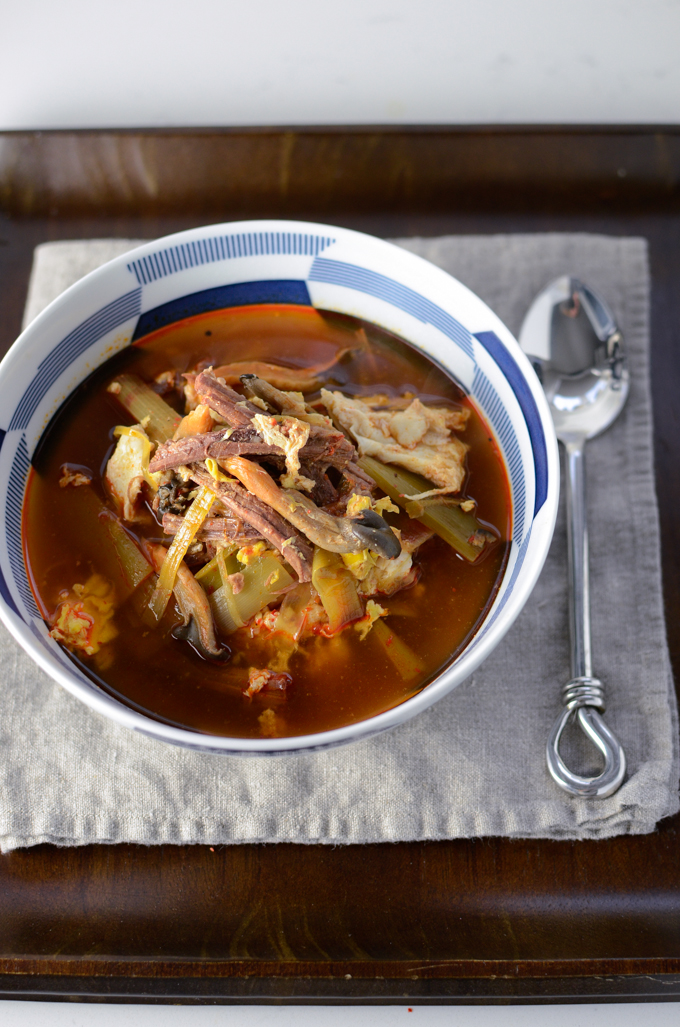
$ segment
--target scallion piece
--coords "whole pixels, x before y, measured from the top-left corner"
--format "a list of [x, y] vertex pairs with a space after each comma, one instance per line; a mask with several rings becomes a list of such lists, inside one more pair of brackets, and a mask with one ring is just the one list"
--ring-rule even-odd
[[110, 579], [115, 586], [118, 600], [121, 604], [127, 600], [141, 582], [152, 574], [152, 567], [130, 535], [113, 512], [108, 509], [90, 486], [82, 486], [77, 490], [78, 502], [84, 510], [93, 540], [93, 551], [96, 555], [94, 562], [96, 570]]
[[174, 538], [162, 566], [149, 606], [157, 621], [161, 620], [173, 589], [178, 569], [197, 532], [208, 514], [215, 498], [214, 494], [206, 487], [201, 486], [188, 510], [181, 526]]
[[294, 579], [283, 566], [279, 558], [271, 552], [267, 552], [246, 565], [238, 565], [243, 578], [241, 589], [235, 593], [229, 578], [232, 566], [226, 564], [221, 571], [223, 585], [208, 596], [216, 624], [222, 633], [228, 634], [243, 626], [256, 614], [271, 602], [280, 601], [280, 592], [294, 584]]
[[406, 684], [413, 684], [423, 673], [422, 661], [416, 655], [383, 620], [379, 619], [375, 621], [372, 627], [371, 635], [376, 639]]
[[128, 412], [136, 422], [143, 425], [147, 434], [152, 441], [159, 443], [171, 439], [182, 417], [172, 408], [137, 375], [129, 374], [121, 374], [111, 384], [108, 389]]
[[151, 566], [115, 516], [109, 512], [106, 508], [102, 508], [99, 518], [101, 524], [109, 539], [115, 553], [119, 573], [117, 577], [117, 587], [124, 600], [151, 574]]
[[364, 616], [364, 611], [356, 589], [355, 579], [343, 562], [341, 555], [316, 547], [313, 560], [312, 582], [319, 595], [329, 620], [328, 630], [330, 634], [340, 630], [348, 624]]
[[[196, 572], [194, 576], [209, 596], [223, 585], [223, 577], [239, 570], [240, 566], [236, 558], [235, 553], [240, 547], [238, 543], [233, 543], [220, 549], [216, 556]], [[226, 575], [222, 574], [222, 564], [226, 560]]]
[[[474, 562], [486, 548], [491, 535], [471, 513], [466, 513], [456, 506], [428, 506], [417, 518], [454, 548], [469, 562]], [[394, 502], [407, 511], [410, 497], [420, 494], [432, 488], [432, 484], [422, 477], [404, 469], [386, 465], [372, 457], [364, 456], [358, 462], [362, 469], [372, 477], [376, 483]]]

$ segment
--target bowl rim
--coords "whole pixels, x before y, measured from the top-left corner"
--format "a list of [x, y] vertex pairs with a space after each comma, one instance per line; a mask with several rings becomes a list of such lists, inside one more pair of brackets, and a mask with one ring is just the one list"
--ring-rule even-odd
[[[32, 349], [41, 349], [38, 331], [63, 314], [80, 295], [86, 295], [115, 268], [143, 258], [161, 245], [170, 246], [202, 238], [217, 231], [289, 230], [334, 233], [374, 250], [385, 247], [393, 257], [396, 251], [406, 268], [414, 267], [416, 279], [424, 276], [456, 283], [487, 316], [488, 326], [514, 359], [537, 407], [547, 458], [547, 492], [545, 502], [533, 522], [538, 524], [522, 567], [522, 574], [511, 586], [506, 605], [475, 646], [471, 646], [488, 617], [488, 612], [455, 660], [444, 667], [433, 680], [413, 696], [380, 714], [328, 731], [270, 739], [220, 736], [172, 725], [123, 704], [98, 686], [96, 691], [87, 688], [61, 664], [53, 663], [28, 627], [11, 610], [0, 593], [0, 618], [20, 645], [49, 676], [77, 698], [112, 721], [158, 740], [205, 752], [239, 756], [288, 755], [313, 752], [364, 739], [405, 722], [434, 704], [469, 677], [503, 638], [523, 608], [542, 570], [553, 534], [559, 495], [559, 457], [552, 419], [543, 390], [530, 363], [509, 330], [479, 297], [444, 270], [410, 251], [372, 235], [322, 223], [277, 219], [257, 219], [200, 226], [149, 241], [116, 257], [88, 274], [58, 296], [23, 330], [0, 364], [0, 395], [10, 381], [16, 361], [24, 361]], [[455, 368], [444, 365], [446, 371], [456, 376]]]

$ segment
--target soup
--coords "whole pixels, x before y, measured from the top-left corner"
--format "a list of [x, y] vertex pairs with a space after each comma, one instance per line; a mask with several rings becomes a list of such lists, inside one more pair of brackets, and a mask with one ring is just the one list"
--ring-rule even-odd
[[306, 307], [265, 305], [214, 311], [159, 328], [99, 368], [56, 414], [35, 454], [24, 507], [24, 547], [29, 576], [41, 612], [74, 661], [107, 692], [156, 719], [198, 731], [233, 737], [282, 737], [329, 730], [374, 716], [410, 698], [438, 674], [469, 642], [495, 595], [507, 555], [510, 521], [509, 493], [503, 461], [481, 416], [451, 378], [407, 343], [368, 323]]

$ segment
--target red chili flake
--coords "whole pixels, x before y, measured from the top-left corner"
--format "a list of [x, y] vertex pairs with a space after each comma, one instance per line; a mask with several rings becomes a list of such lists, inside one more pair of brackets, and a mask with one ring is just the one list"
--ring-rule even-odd
[[386, 646], [388, 647], [392, 645], [394, 641], [394, 636], [390, 636], [386, 641]]

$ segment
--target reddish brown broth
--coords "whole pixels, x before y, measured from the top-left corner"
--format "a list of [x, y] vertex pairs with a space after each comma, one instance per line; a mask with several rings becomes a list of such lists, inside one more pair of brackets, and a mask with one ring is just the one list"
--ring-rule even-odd
[[[332, 639], [316, 638], [304, 643], [305, 655], [295, 655], [291, 663], [293, 682], [284, 701], [275, 703], [267, 692], [246, 700], [235, 681], [234, 666], [258, 662], [257, 646], [243, 629], [227, 639], [234, 655], [230, 663], [222, 666], [206, 663], [187, 644], [170, 637], [171, 616], [155, 631], [145, 631], [125, 607], [117, 614], [118, 638], [110, 644], [114, 655], [113, 664], [99, 675], [88, 658], [76, 661], [109, 692], [158, 719], [218, 735], [248, 737], [260, 735], [259, 717], [267, 707], [275, 708], [277, 734], [298, 735], [336, 728], [384, 712], [416, 693], [466, 645], [493, 597], [506, 557], [510, 523], [508, 482], [502, 460], [475, 406], [463, 436], [470, 447], [465, 494], [476, 498], [478, 518], [496, 528], [501, 540], [481, 562], [471, 566], [437, 537], [426, 543], [415, 556], [423, 574], [414, 587], [378, 601], [391, 612], [387, 622], [422, 661], [422, 680], [407, 688], [371, 633], [363, 643], [351, 628]], [[104, 387], [121, 370], [132, 370], [147, 380], [173, 367], [182, 372], [207, 359], [216, 365], [249, 358], [305, 367], [329, 360], [337, 349], [356, 345], [357, 320], [304, 307], [263, 305], [211, 312], [162, 328], [120, 354], [89, 378], [53, 420], [36, 454], [24, 510], [24, 538], [27, 566], [37, 600], [47, 620], [55, 613], [59, 591], [83, 580], [102, 565], [79, 494], [88, 487], [104, 496], [101, 475], [112, 447], [112, 428], [130, 421]], [[401, 340], [365, 323], [371, 349], [357, 351], [324, 374], [327, 386], [358, 394], [415, 392], [424, 400], [472, 404], [441, 370]], [[82, 465], [94, 473], [93, 486], [59, 488], [60, 469], [64, 463]], [[158, 527], [148, 535], [163, 537]]]

